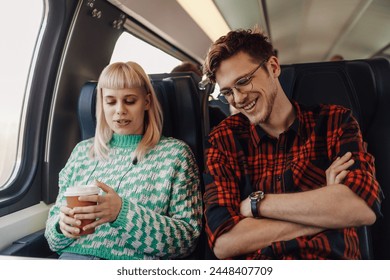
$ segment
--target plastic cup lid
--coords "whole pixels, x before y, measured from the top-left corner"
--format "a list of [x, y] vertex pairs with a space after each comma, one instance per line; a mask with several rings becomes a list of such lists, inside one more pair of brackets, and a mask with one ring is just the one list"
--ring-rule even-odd
[[65, 192], [64, 196], [85, 196], [90, 195], [99, 194], [100, 190], [100, 188], [94, 185], [83, 185], [79, 186], [69, 187]]

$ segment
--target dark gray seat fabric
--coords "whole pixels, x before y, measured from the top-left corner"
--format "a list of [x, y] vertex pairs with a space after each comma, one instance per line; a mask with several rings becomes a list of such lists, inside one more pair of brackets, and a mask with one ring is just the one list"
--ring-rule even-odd
[[[376, 175], [384, 193], [385, 197], [390, 198], [390, 174], [389, 170], [390, 162], [390, 66], [389, 61], [383, 58], [375, 59], [332, 62], [313, 63], [286, 65], [282, 66], [282, 73], [280, 79], [282, 86], [289, 98], [308, 105], [321, 103], [336, 104], [350, 108], [358, 121], [361, 129], [364, 141], [368, 144], [368, 151], [375, 157]], [[386, 199], [382, 203], [383, 218], [379, 218], [373, 226], [360, 229], [360, 238], [363, 257], [367, 259], [390, 259], [390, 202]]]
[[96, 108], [96, 90], [97, 82], [91, 81], [85, 83], [82, 88], [80, 93], [78, 105], [78, 115], [80, 128], [81, 138], [82, 140], [90, 138], [95, 135], [96, 121], [96, 114], [95, 116]]
[[8, 247], [0, 251], [0, 255], [19, 256], [29, 257], [44, 258], [51, 258], [55, 259], [58, 258], [58, 255], [50, 250], [48, 243], [44, 235], [44, 229], [43, 229], [23, 237], [15, 241]]

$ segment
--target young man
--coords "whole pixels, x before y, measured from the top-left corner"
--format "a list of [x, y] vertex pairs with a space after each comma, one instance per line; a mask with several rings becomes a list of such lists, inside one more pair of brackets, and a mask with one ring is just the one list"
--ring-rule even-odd
[[206, 229], [211, 247], [218, 258], [275, 259], [357, 259], [361, 258], [356, 227], [373, 224], [380, 213], [381, 189], [374, 177], [373, 157], [365, 151], [359, 127], [350, 110], [334, 105], [303, 106], [287, 98], [278, 80], [281, 71], [279, 62], [267, 37], [255, 30], [240, 30], [231, 32], [217, 40], [212, 46], [206, 58], [204, 72], [211, 81], [219, 84], [220, 98], [236, 108], [240, 113], [225, 120], [210, 133], [210, 146], [207, 151], [207, 165], [205, 203]]

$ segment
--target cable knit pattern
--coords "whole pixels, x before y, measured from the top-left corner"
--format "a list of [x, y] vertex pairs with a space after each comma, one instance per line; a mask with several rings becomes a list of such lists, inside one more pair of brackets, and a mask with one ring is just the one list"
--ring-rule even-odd
[[[56, 202], [49, 212], [45, 235], [52, 250], [59, 253], [66, 252], [91, 255], [106, 259], [169, 259], [183, 257], [191, 253], [195, 246], [201, 230], [202, 216], [202, 205], [199, 187], [199, 173], [193, 155], [189, 147], [182, 141], [171, 138], [162, 138], [157, 146], [135, 165], [133, 163], [133, 152], [141, 139], [141, 135], [120, 135], [114, 134], [110, 144], [110, 150], [109, 159], [105, 161], [97, 161], [87, 156], [93, 142], [93, 138], [81, 142], [75, 147], [66, 165], [59, 174], [59, 194]], [[111, 223], [106, 223], [97, 227], [95, 233], [76, 239], [67, 238], [59, 231], [59, 208], [67, 203], [63, 194], [69, 186], [93, 183], [95, 179], [101, 181], [114, 189], [122, 199], [122, 208], [116, 220]]]

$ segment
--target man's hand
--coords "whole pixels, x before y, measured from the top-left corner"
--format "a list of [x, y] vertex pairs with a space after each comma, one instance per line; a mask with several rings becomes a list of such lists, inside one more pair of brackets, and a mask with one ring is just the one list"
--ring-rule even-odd
[[250, 199], [249, 197], [240, 202], [240, 212], [243, 216], [248, 217], [253, 217], [253, 215], [251, 209], [251, 204]]
[[348, 173], [348, 168], [352, 166], [354, 164], [354, 160], [350, 158], [352, 157], [352, 152], [348, 152], [343, 156], [340, 158], [339, 156], [329, 167], [326, 171], [326, 177], [327, 185], [331, 185], [338, 184], [342, 183]]

